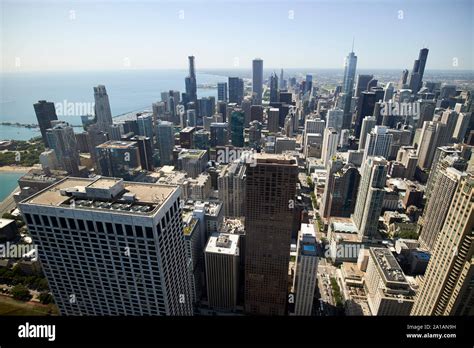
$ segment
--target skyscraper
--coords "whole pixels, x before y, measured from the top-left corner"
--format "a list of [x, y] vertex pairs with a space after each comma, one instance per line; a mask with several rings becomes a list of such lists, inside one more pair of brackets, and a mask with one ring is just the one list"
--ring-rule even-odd
[[244, 93], [244, 84], [243, 79], [242, 79], [238, 77], [229, 77], [228, 79], [229, 95], [229, 103], [236, 103], [239, 105], [241, 104], [243, 99]]
[[253, 60], [252, 65], [252, 89], [253, 93], [255, 96], [254, 101], [254, 105], [260, 105], [262, 104], [263, 82], [263, 60], [258, 58], [257, 58]]
[[94, 87], [95, 111], [96, 123], [99, 129], [104, 132], [109, 132], [109, 126], [113, 124], [111, 110], [108, 95], [106, 89], [104, 85], [99, 85], [96, 87]]
[[162, 121], [157, 124], [157, 146], [159, 151], [160, 161], [161, 165], [167, 165], [172, 163], [173, 159], [173, 154], [172, 156], [175, 141], [174, 140], [174, 134], [173, 123], [166, 121]]
[[217, 181], [219, 199], [222, 203], [224, 215], [230, 217], [239, 217], [244, 216], [245, 186], [245, 164], [241, 161], [235, 161], [225, 165], [223, 169], [220, 172]]
[[218, 94], [218, 101], [222, 101], [227, 102], [228, 98], [227, 97], [227, 83], [225, 82], [220, 82], [217, 84]]
[[189, 64], [189, 74], [185, 79], [185, 85], [186, 93], [188, 100], [188, 101], [195, 102], [197, 99], [197, 84], [195, 71], [194, 56], [188, 56]]
[[19, 203], [19, 207], [25, 219], [41, 260], [44, 272], [61, 315], [117, 316], [122, 315], [192, 315], [190, 288], [183, 233], [180, 203], [180, 188], [176, 186], [126, 182], [118, 179], [102, 177], [93, 179], [82, 179], [69, 177]]
[[431, 257], [417, 293], [411, 315], [474, 315], [472, 282], [474, 281], [473, 244], [472, 232], [474, 228], [474, 177], [470, 174], [460, 182], [450, 203], [445, 222], [436, 240]]
[[372, 130], [376, 125], [376, 118], [372, 116], [367, 116], [363, 118], [361, 130], [359, 142], [359, 148], [358, 146], [359, 151], [365, 149], [366, 139], [367, 141], [367, 136]]
[[255, 154], [253, 165], [247, 164], [246, 171], [246, 193], [245, 216], [246, 239], [245, 274], [245, 309], [248, 314], [269, 315], [285, 315], [288, 296], [288, 268], [293, 216], [292, 202], [294, 202], [296, 192], [297, 172], [297, 163], [295, 158], [290, 156], [263, 154]]
[[412, 93], [417, 93], [422, 86], [422, 82], [428, 54], [429, 51], [426, 47], [420, 50], [418, 59], [414, 61], [414, 65], [412, 70], [410, 74], [409, 83], [409, 89], [412, 90]]
[[210, 308], [225, 311], [232, 311], [236, 309], [237, 303], [239, 284], [239, 267], [240, 259], [239, 236], [238, 234], [215, 233], [210, 237], [205, 250], [206, 279], [208, 300]]
[[364, 151], [363, 164], [369, 156], [381, 156], [387, 159], [390, 151], [390, 147], [392, 143], [393, 138], [393, 134], [388, 133], [388, 128], [384, 126], [375, 126], [370, 132], [367, 136]]
[[139, 149], [136, 142], [128, 141], [116, 141], [112, 140], [96, 146], [96, 158], [99, 174], [104, 176], [122, 178], [129, 181], [141, 168], [140, 165], [140, 156]]
[[338, 132], [333, 128], [325, 128], [324, 131], [323, 142], [322, 153], [322, 157], [323, 165], [326, 166], [329, 162], [332, 157], [336, 153], [337, 149], [338, 141]]
[[431, 197], [424, 211], [423, 217], [420, 219], [419, 224], [421, 232], [419, 237], [421, 246], [431, 251], [434, 247], [436, 239], [440, 232], [451, 204], [452, 199], [462, 179], [466, 174], [451, 167], [445, 169], [441, 169], [434, 184], [434, 188], [432, 192]]
[[232, 111], [230, 119], [231, 137], [231, 142], [233, 146], [240, 147], [244, 147], [244, 118], [245, 116], [243, 112], [240, 108], [237, 108]]
[[278, 78], [276, 74], [277, 73], [272, 73], [272, 74], [270, 77], [270, 103], [274, 103], [278, 102], [278, 91], [279, 93], [278, 84]]
[[382, 157], [368, 157], [366, 161], [362, 164], [363, 168], [354, 213], [351, 218], [358, 229], [359, 236], [363, 241], [372, 239], [378, 232], [378, 220], [382, 209], [382, 205], [384, 194], [384, 190], [387, 172], [387, 161]]
[[295, 315], [304, 316], [308, 316], [312, 315], [314, 295], [317, 279], [317, 269], [318, 261], [316, 235], [313, 224], [301, 224], [301, 229], [298, 234], [296, 262], [295, 273], [293, 286], [295, 294]]
[[78, 150], [76, 139], [73, 128], [67, 123], [63, 121], [52, 121], [52, 128], [46, 130], [46, 134], [47, 142], [50, 148], [54, 150], [59, 164], [69, 174], [74, 175], [78, 175], [80, 162], [79, 155], [79, 148]]
[[347, 56], [345, 60], [344, 67], [344, 75], [343, 79], [342, 92], [348, 94], [352, 96], [354, 85], [355, 79], [355, 75], [357, 63], [357, 57], [353, 51], [351, 51]]
[[[354, 96], [358, 98], [361, 94], [362, 92], [367, 91], [368, 83], [373, 79], [373, 75], [359, 74], [357, 78], [355, 89], [355, 94]], [[366, 115], [365, 115], [363, 116], [368, 116]]]
[[43, 142], [46, 147], [50, 147], [47, 141], [46, 130], [52, 127], [51, 121], [57, 120], [57, 117], [54, 102], [48, 102], [44, 100], [41, 100], [34, 104], [34, 108], [41, 134]]

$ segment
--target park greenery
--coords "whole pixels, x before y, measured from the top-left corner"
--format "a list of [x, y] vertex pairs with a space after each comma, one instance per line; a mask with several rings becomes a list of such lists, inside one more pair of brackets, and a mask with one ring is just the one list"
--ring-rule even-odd
[[39, 162], [39, 156], [45, 149], [44, 145], [40, 138], [34, 138], [28, 141], [13, 140], [6, 150], [0, 152], [0, 166], [14, 165], [30, 167]]
[[46, 279], [43, 275], [29, 275], [22, 272], [18, 266], [14, 266], [14, 267], [10, 269], [5, 267], [0, 267], [0, 284], [5, 284], [14, 286], [18, 285], [22, 285], [30, 289], [40, 291], [48, 291], [49, 289], [48, 283]]

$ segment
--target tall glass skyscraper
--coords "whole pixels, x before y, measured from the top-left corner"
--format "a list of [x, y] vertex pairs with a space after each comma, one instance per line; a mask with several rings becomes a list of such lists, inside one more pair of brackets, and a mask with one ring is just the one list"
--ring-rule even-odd
[[263, 60], [258, 58], [257, 58], [253, 60], [253, 73], [252, 86], [252, 90], [255, 96], [254, 97], [254, 105], [260, 105], [262, 104], [263, 82]]

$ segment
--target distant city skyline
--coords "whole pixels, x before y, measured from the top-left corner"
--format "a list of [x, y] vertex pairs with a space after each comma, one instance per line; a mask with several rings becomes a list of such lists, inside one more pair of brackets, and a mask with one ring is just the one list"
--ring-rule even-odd
[[[430, 58], [425, 70], [474, 70], [474, 57], [469, 43], [473, 41], [474, 24], [472, 19], [473, 5], [470, 0], [438, 1], [334, 1], [291, 1], [252, 2], [243, 0], [219, 2], [208, 0], [192, 2], [184, 1], [100, 2], [16, 1], [4, 0], [0, 8], [2, 19], [2, 72], [27, 71], [68, 71], [134, 69], [186, 69], [188, 63], [186, 56], [196, 56], [196, 69], [251, 69], [253, 58], [263, 58], [265, 68], [284, 69], [298, 68], [343, 69], [344, 59], [351, 50], [352, 41], [355, 37], [354, 53], [358, 56], [357, 69], [412, 69], [414, 59], [422, 47], [430, 48]], [[448, 25], [445, 19], [455, 19], [456, 25]], [[442, 30], [429, 30], [434, 26], [442, 26]]]

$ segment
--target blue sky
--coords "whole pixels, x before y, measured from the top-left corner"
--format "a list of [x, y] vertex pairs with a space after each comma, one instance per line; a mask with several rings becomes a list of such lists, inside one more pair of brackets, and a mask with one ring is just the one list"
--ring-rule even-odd
[[[130, 1], [51, 1], [1, 0], [1, 34], [2, 70], [7, 71], [40, 71], [166, 68], [186, 68], [188, 54], [196, 55], [196, 68], [232, 68], [238, 62], [240, 68], [250, 68], [253, 57], [262, 57], [266, 68], [341, 68], [344, 58], [350, 50], [353, 36], [359, 68], [369, 69], [392, 68], [396, 69], [411, 68], [420, 48], [427, 46], [430, 50], [427, 69], [474, 69], [473, 36], [474, 1], [468, 0], [428, 0], [387, 1], [373, 0], [253, 1], [242, 0], [234, 1], [201, 0], [175, 1], [146, 0]], [[455, 59], [459, 65], [452, 66]]]

